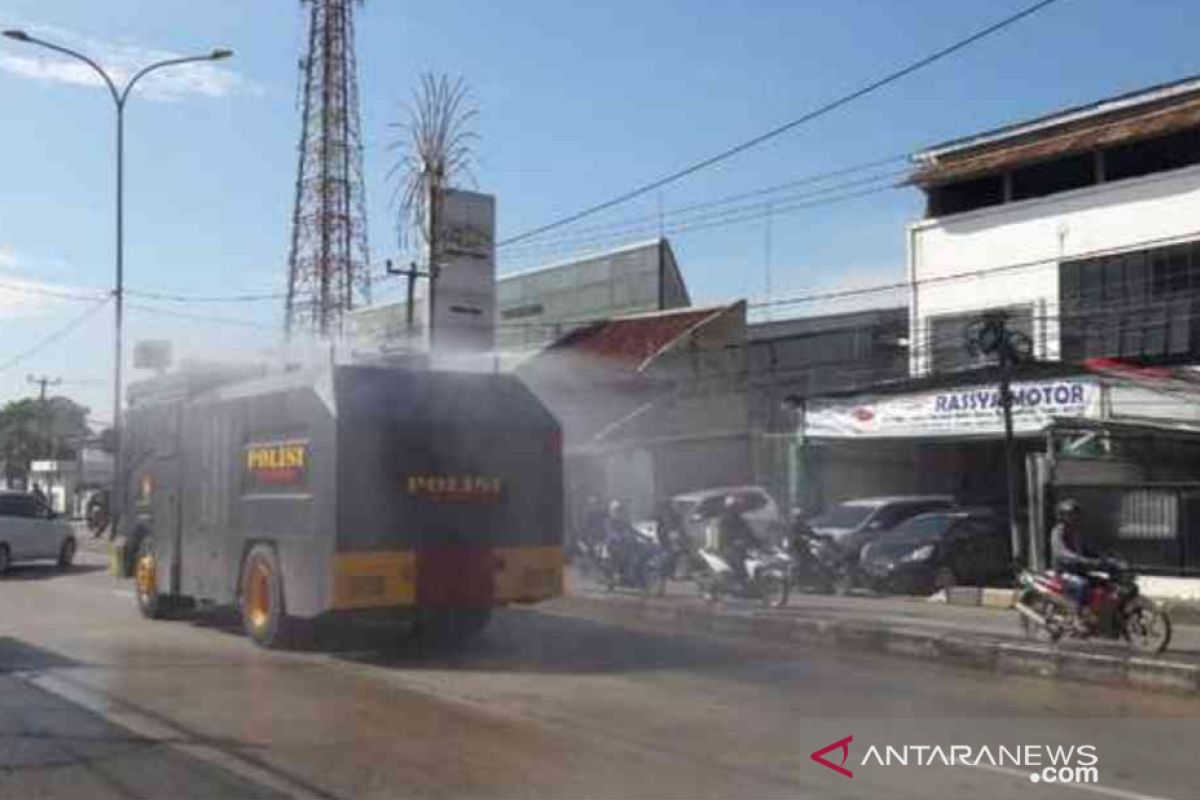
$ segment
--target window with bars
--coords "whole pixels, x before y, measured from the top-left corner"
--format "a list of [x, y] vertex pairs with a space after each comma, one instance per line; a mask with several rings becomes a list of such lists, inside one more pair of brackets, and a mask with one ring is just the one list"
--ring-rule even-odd
[[1068, 362], [1097, 357], [1127, 358], [1145, 363], [1177, 363], [1190, 357], [1198, 343], [1196, 317], [1200, 307], [1200, 241], [1064, 262], [1060, 266], [1060, 301], [1062, 357]]

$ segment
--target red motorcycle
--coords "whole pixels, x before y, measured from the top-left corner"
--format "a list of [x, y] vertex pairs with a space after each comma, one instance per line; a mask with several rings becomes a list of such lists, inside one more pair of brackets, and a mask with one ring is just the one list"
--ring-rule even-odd
[[1020, 576], [1022, 590], [1016, 605], [1025, 635], [1031, 639], [1043, 634], [1054, 642], [1064, 637], [1081, 639], [1100, 638], [1115, 640], [1123, 639], [1139, 652], [1157, 654], [1166, 650], [1172, 636], [1170, 619], [1161, 605], [1141, 595], [1135, 577], [1125, 562], [1109, 558], [1101, 561], [1097, 569], [1089, 573], [1090, 586], [1086, 605], [1077, 614], [1068, 579], [1058, 572], [1050, 571], [1038, 573], [1023, 571]]

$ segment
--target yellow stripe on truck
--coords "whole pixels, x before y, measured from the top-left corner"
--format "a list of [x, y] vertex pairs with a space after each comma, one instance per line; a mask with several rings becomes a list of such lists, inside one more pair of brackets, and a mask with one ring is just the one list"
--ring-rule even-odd
[[[376, 551], [378, 552], [337, 553], [335, 563], [334, 596], [333, 608], [342, 610], [380, 607], [412, 606], [417, 602], [417, 557], [415, 551]], [[533, 602], [563, 595], [563, 556], [561, 546], [547, 546], [507, 547], [494, 549], [494, 603]]]
[[349, 609], [414, 605], [416, 598], [416, 559], [414, 551], [380, 551], [382, 552], [340, 553], [335, 556], [334, 609]]
[[560, 545], [546, 546], [506, 547], [493, 549], [496, 558], [495, 589], [496, 602], [533, 602], [563, 595], [563, 554]]

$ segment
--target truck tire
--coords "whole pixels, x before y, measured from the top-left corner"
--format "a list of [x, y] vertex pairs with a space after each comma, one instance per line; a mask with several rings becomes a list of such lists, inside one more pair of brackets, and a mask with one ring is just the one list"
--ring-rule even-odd
[[268, 545], [260, 544], [252, 547], [247, 553], [243, 561], [239, 585], [239, 605], [244, 629], [249, 637], [259, 646], [270, 649], [282, 648], [290, 643], [292, 626], [287, 618], [282, 571], [275, 550]]
[[138, 539], [137, 549], [133, 559], [133, 574], [135, 581], [135, 596], [140, 613], [147, 619], [163, 619], [166, 615], [168, 604], [167, 599], [158, 591], [157, 572], [157, 557], [153, 535], [145, 534]]

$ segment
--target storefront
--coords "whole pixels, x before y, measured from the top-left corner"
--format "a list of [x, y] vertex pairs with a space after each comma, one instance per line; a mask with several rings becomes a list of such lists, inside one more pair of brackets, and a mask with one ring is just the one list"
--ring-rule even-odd
[[[1013, 429], [1019, 473], [1017, 477], [1019, 518], [1034, 565], [1046, 563], [1050, 510], [1055, 500], [1070, 495], [1084, 502], [1095, 549], [1122, 554], [1151, 575], [1174, 579], [1200, 576], [1200, 392], [1181, 392], [1178, 387], [1149, 386], [1134, 376], [1065, 371], [1036, 364], [1013, 380]], [[993, 369], [958, 374], [954, 384], [945, 375], [891, 385], [875, 393], [797, 401], [799, 421], [797, 444], [801, 505], [810, 510], [855, 497], [918, 494], [949, 494], [962, 504], [1007, 508], [1007, 484], [1003, 411]], [[1194, 591], [1196, 580], [1185, 586], [1172, 585], [1168, 595]]]
[[[895, 385], [887, 392], [811, 400], [801, 403], [799, 444], [804, 478], [801, 494], [805, 506], [822, 506], [851, 497], [902, 494], [952, 494], [965, 503], [1003, 507], [1007, 500], [1003, 414], [998, 386], [980, 381], [955, 384], [925, 379]], [[1102, 386], [1095, 376], [1049, 374], [1013, 382], [1013, 427], [1021, 464], [1028, 454], [1045, 450], [1045, 429], [1057, 417], [1099, 417], [1102, 410]]]

